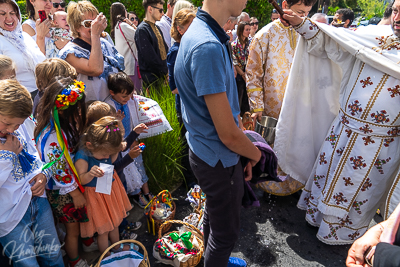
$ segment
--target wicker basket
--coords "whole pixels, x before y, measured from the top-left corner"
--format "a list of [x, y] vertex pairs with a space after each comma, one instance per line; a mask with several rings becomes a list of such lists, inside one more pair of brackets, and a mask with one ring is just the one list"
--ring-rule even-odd
[[[166, 227], [170, 228], [171, 227], [173, 223], [181, 224], [185, 226], [186, 229], [190, 231], [197, 240], [199, 244], [199, 252], [195, 255], [192, 256], [188, 261], [184, 262], [180, 262], [180, 267], [194, 267], [198, 265], [203, 255], [204, 251], [203, 236], [201, 232], [197, 228], [192, 225], [179, 220], [169, 220], [171, 221], [166, 221], [161, 225], [159, 230], [158, 233], [158, 239], [160, 239], [161, 238], [164, 231], [162, 230]], [[179, 231], [173, 231], [167, 234], [174, 233], [179, 233]]]
[[[172, 202], [172, 207], [171, 212], [172, 212], [167, 218], [163, 219], [154, 219], [151, 212], [146, 213], [148, 224], [149, 233], [153, 234], [154, 236], [159, 231], [160, 225], [162, 225], [165, 221], [172, 220], [174, 219], [176, 211], [176, 205], [174, 201], [172, 199], [171, 193], [167, 190], [162, 190], [158, 195], [153, 198], [145, 208], [145, 210], [147, 209], [151, 210], [151, 207], [156, 204], [156, 200], [161, 198], [164, 193], [169, 195], [168, 196]], [[164, 232], [168, 231], [170, 229], [171, 225], [164, 227]]]
[[140, 267], [150, 267], [150, 263], [147, 251], [143, 244], [135, 240], [127, 239], [129, 240], [122, 240], [113, 244], [106, 249], [100, 257], [95, 267], [100, 267], [101, 262], [105, 256], [111, 249], [117, 245], [124, 243], [132, 243], [136, 244], [143, 249], [143, 259], [139, 266]]

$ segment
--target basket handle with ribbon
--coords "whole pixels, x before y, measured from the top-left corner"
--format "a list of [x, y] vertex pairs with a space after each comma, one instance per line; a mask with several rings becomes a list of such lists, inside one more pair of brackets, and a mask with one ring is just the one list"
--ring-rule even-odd
[[146, 249], [143, 244], [135, 240], [131, 239], [126, 239], [128, 240], [122, 240], [113, 244], [106, 249], [100, 257], [95, 267], [100, 267], [101, 262], [104, 258], [107, 253], [113, 248], [118, 245], [125, 243], [132, 243], [136, 244], [143, 249], [143, 260], [140, 265], [140, 267], [150, 267], [150, 263], [147, 250]]
[[159, 228], [158, 234], [158, 238], [159, 240], [162, 236], [162, 231], [165, 226], [175, 223], [176, 224], [181, 224], [189, 228], [189, 230], [193, 233], [202, 241], [203, 241], [203, 235], [201, 231], [194, 226], [188, 223], [178, 220], [167, 220], [169, 221], [165, 221]]

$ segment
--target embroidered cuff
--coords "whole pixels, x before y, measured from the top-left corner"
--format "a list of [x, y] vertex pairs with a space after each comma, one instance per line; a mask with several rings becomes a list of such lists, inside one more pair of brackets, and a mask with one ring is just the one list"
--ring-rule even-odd
[[300, 35], [304, 37], [307, 41], [313, 39], [317, 36], [320, 31], [319, 27], [313, 22], [310, 19], [306, 18], [305, 18], [301, 24], [295, 28], [294, 28]]
[[253, 113], [257, 112], [261, 112], [264, 111], [264, 108], [256, 108], [258, 109], [253, 109]]
[[258, 91], [263, 91], [263, 89], [261, 88], [255, 88], [251, 89], [247, 89], [247, 92], [250, 93]]
[[44, 174], [47, 180], [47, 182], [49, 181], [52, 176], [52, 171], [49, 169], [44, 169], [46, 170], [42, 170], [42, 174]]
[[73, 191], [78, 188], [78, 186], [76, 182], [75, 182], [70, 185], [69, 186], [60, 188], [59, 194], [61, 195], [65, 195]]

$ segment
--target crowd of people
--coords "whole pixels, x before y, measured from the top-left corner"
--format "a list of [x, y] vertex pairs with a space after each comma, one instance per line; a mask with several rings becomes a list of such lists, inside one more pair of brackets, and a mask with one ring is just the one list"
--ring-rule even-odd
[[[349, 253], [348, 266], [361, 266], [374, 260], [374, 266], [389, 266], [379, 242], [394, 244], [400, 215], [399, 166], [399, 92], [400, 0], [390, 3], [379, 25], [353, 29], [354, 13], [351, 9], [338, 9], [330, 25], [326, 14], [317, 13], [308, 19], [310, 10], [317, 0], [286, 0], [282, 2], [283, 16], [275, 9], [271, 12], [270, 23], [260, 29], [258, 19], [243, 11], [247, 1], [207, 0], [198, 9], [187, 0], [168, 0], [166, 13], [163, 0], [143, 0], [145, 15], [142, 22], [135, 12], [127, 10], [122, 3], [116, 2], [110, 6], [110, 21], [89, 1], [69, 2], [68, 6], [61, 0], [30, 0], [26, 2], [27, 14], [22, 14], [15, 0], [0, 0], [0, 162], [2, 173], [0, 180], [0, 251], [16, 266], [64, 266], [62, 249], [67, 255], [69, 267], [89, 266], [79, 255], [78, 244], [82, 243], [84, 251], [105, 251], [109, 245], [119, 241], [121, 225], [135, 230], [141, 228], [141, 222], [128, 222], [126, 218], [132, 208], [131, 200], [143, 209], [153, 199], [137, 138], [150, 129], [144, 123], [137, 123], [138, 112], [133, 95], [142, 95], [144, 90], [156, 90], [167, 83], [175, 97], [176, 112], [185, 149], [181, 160], [188, 186], [198, 183], [207, 197], [204, 221], [205, 266], [245, 265], [238, 259], [229, 258], [239, 234], [240, 209], [245, 181], [251, 180], [253, 167], [266, 157], [243, 132], [242, 116], [250, 112], [253, 129], [264, 115], [278, 120], [274, 148], [279, 160], [277, 173], [281, 180], [264, 182], [259, 185], [265, 192], [283, 196], [303, 190], [297, 206], [306, 211], [306, 222], [319, 228], [317, 238], [329, 245], [351, 244], [358, 238]], [[387, 221], [367, 232], [370, 222], [378, 209]], [[131, 244], [113, 247], [112, 253], [135, 249]], [[104, 179], [110, 179], [111, 186], [99, 186]], [[129, 239], [137, 239], [137, 234], [130, 232]], [[110, 35], [105, 30], [109, 23], [111, 27]]]

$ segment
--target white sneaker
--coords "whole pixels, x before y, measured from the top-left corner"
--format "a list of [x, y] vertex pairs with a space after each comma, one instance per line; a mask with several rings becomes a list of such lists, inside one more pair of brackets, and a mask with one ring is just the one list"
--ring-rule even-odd
[[100, 248], [98, 248], [97, 239], [94, 239], [94, 241], [91, 245], [87, 246], [83, 243], [82, 242], [83, 247], [83, 251], [86, 252], [91, 252], [96, 251]]
[[77, 264], [76, 263], [74, 267], [90, 267], [86, 261], [87, 260], [80, 259]]

